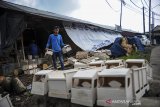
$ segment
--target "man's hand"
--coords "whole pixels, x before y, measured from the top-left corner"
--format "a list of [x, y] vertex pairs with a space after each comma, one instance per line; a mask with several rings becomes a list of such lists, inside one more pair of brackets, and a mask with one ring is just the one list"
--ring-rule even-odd
[[64, 44], [64, 46], [63, 47], [69, 46], [67, 45], [69, 44]]
[[48, 51], [48, 48], [44, 49], [47, 51]]

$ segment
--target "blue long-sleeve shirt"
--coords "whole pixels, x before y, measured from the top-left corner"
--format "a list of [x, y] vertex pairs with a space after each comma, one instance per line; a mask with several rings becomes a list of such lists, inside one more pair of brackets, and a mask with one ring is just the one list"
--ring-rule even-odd
[[46, 47], [47, 49], [51, 44], [53, 52], [58, 52], [63, 50], [61, 49], [65, 44], [63, 42], [62, 37], [59, 33], [56, 37], [54, 34], [50, 34], [48, 40]]

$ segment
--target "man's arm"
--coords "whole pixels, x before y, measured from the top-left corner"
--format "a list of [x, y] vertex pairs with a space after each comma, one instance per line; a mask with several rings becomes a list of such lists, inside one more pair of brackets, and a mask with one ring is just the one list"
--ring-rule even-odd
[[62, 35], [60, 38], [60, 43], [61, 47], [64, 47], [65, 45], [63, 42]]
[[51, 43], [51, 37], [50, 34], [46, 45], [46, 49], [48, 49]]

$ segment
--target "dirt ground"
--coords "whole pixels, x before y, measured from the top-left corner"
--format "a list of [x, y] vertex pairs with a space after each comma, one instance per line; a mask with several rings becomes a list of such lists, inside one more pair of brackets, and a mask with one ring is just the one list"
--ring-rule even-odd
[[[27, 91], [18, 95], [14, 93], [11, 93], [10, 95], [11, 101], [13, 105], [13, 106], [18, 107], [22, 107], [27, 104], [32, 102], [32, 96], [34, 95], [31, 95], [30, 90], [31, 89], [27, 89]], [[23, 83], [25, 87], [30, 88], [32, 88], [29, 86], [33, 83], [32, 82], [33, 75], [27, 75], [23, 74], [25, 75], [20, 75], [19, 78], [22, 83]]]

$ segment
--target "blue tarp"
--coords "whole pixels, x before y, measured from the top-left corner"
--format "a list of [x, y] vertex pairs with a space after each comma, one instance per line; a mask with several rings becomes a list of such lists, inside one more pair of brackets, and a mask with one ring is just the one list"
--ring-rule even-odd
[[[121, 40], [123, 40], [119, 37], [117, 38], [116, 38], [113, 44], [110, 49], [113, 57], [117, 57], [126, 55], [127, 51], [123, 49], [123, 47], [121, 45]], [[132, 38], [127, 38], [128, 42], [128, 43], [133, 45], [134, 43], [136, 46], [138, 51], [144, 51], [144, 47], [139, 38], [135, 37], [130, 37]]]
[[126, 54], [126, 50], [123, 49], [121, 45], [121, 38], [119, 37], [120, 38], [116, 38], [113, 44], [110, 49], [112, 54], [112, 56], [116, 57], [123, 56]]
[[140, 38], [136, 37], [129, 37], [131, 38], [127, 38], [129, 44], [135, 44], [137, 48], [138, 51], [144, 51], [145, 49], [144, 50], [144, 45], [141, 43]]

